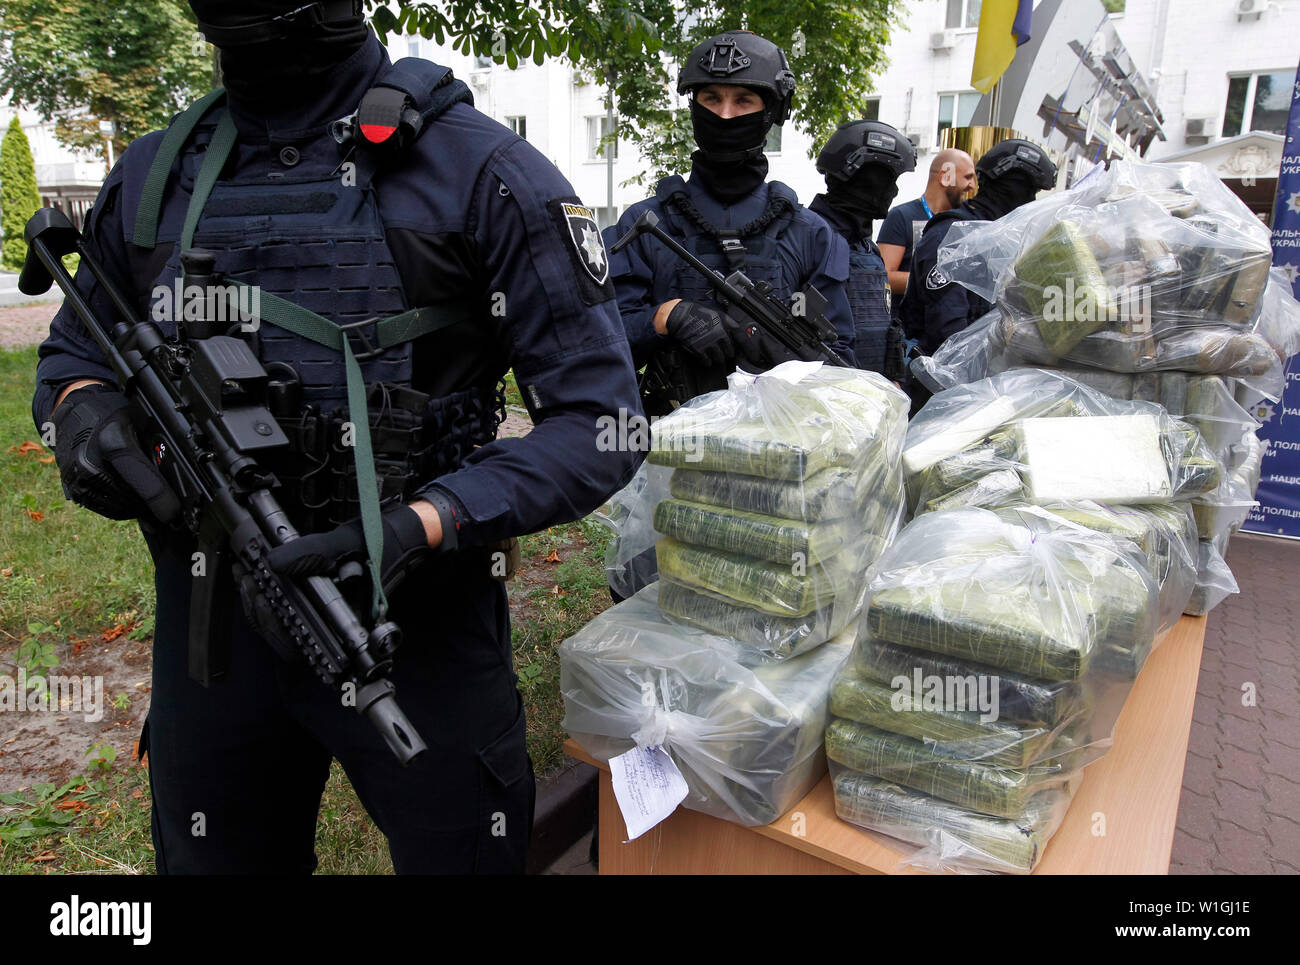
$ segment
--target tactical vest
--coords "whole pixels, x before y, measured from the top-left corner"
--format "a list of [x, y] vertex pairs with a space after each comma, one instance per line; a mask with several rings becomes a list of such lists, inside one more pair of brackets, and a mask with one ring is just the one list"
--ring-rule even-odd
[[[779, 250], [779, 241], [794, 219], [798, 198], [784, 185], [769, 185], [769, 205], [763, 214], [748, 225], [737, 228], [717, 228], [707, 224], [691, 202], [684, 178], [672, 176], [660, 182], [656, 190], [656, 197], [664, 214], [664, 228], [681, 241], [684, 247], [708, 266], [726, 276], [737, 270], [743, 271], [753, 282], [764, 281], [771, 285], [775, 295], [786, 302], [793, 296], [796, 279], [783, 278]], [[679, 264], [672, 280], [672, 297], [705, 302], [724, 310], [727, 306], [717, 302], [706, 280], [686, 264]]]
[[[655, 189], [665, 230], [676, 236], [684, 247], [707, 266], [725, 276], [741, 270], [754, 282], [763, 281], [772, 286], [773, 294], [787, 302], [792, 296], [797, 279], [784, 278], [779, 253], [779, 241], [796, 216], [797, 196], [783, 185], [771, 184], [768, 208], [756, 220], [738, 229], [712, 227], [693, 206], [683, 177], [673, 176], [662, 180]], [[683, 349], [669, 345], [649, 361], [642, 383], [644, 407], [648, 415], [664, 415], [678, 405], [703, 393], [726, 387], [726, 377], [735, 366], [709, 367]], [[701, 302], [723, 311], [730, 307], [717, 299], [707, 281], [690, 266], [679, 262], [675, 268], [666, 297]]]
[[[315, 531], [362, 516], [372, 562], [380, 557], [379, 501], [408, 498], [431, 479], [455, 469], [474, 448], [494, 439], [505, 409], [502, 385], [478, 385], [437, 399], [412, 387], [413, 339], [472, 320], [473, 306], [462, 302], [414, 307], [409, 304], [387, 242], [376, 195], [386, 157], [356, 137], [357, 115], [324, 126], [314, 138], [289, 147], [236, 145], [234, 125], [217, 90], [174, 119], [154, 160], [137, 211], [133, 243], [144, 248], [155, 247], [163, 187], [172, 176], [191, 197], [183, 233], [154, 284], [169, 289], [182, 277], [181, 250], [202, 249], [215, 254], [216, 285], [257, 285], [256, 300], [243, 288], [239, 307], [260, 302], [259, 320], [229, 331], [249, 338], [271, 377], [271, 408], [290, 440], [292, 450], [269, 461], [285, 493], [281, 500], [300, 530]], [[416, 137], [454, 103], [473, 98], [445, 67], [411, 57], [394, 63], [361, 102], [361, 124], [371, 94], [409, 98], [403, 120], [415, 122]], [[244, 161], [277, 150], [283, 177], [220, 177], [233, 151]], [[176, 323], [159, 322], [167, 335], [175, 335]]]
[[888, 284], [888, 274], [878, 248], [868, 239], [864, 239], [850, 246], [850, 273], [848, 285], [848, 295], [854, 323], [854, 352], [859, 368], [877, 372], [885, 371], [886, 338], [891, 320], [891, 299]]

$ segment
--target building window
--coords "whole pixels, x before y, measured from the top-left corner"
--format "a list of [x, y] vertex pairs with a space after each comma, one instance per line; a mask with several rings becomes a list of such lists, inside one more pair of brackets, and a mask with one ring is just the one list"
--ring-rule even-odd
[[526, 140], [527, 136], [526, 116], [509, 116], [505, 118], [506, 125], [518, 136]]
[[867, 98], [863, 101], [862, 120], [868, 120], [879, 121], [880, 97], [873, 97]]
[[774, 125], [769, 130], [764, 143], [764, 153], [771, 154], [780, 154], [782, 146], [782, 127]]
[[[595, 115], [586, 117], [587, 127], [587, 159], [591, 161], [606, 160], [606, 144], [602, 143], [602, 139], [610, 132], [607, 115]], [[617, 139], [609, 145], [612, 149], [612, 156], [613, 160], [618, 160], [618, 150]]]
[[420, 57], [420, 41], [417, 39], [412, 39], [408, 41], [408, 56], [413, 57]]
[[474, 56], [474, 69], [477, 70], [489, 69], [493, 67], [493, 59], [488, 55], [478, 54]]
[[936, 145], [944, 129], [952, 127], [964, 127], [969, 125], [972, 117], [982, 95], [973, 91], [939, 95], [939, 117], [936, 136]]
[[947, 0], [947, 14], [945, 24], [947, 29], [978, 27], [981, 6], [981, 0]]
[[1262, 131], [1285, 135], [1295, 74], [1290, 70], [1230, 77], [1222, 131], [1224, 138], [1252, 131]]

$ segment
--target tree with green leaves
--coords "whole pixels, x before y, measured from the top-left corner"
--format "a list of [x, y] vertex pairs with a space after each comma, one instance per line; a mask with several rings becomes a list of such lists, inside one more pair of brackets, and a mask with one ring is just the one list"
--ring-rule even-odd
[[3, 239], [0, 249], [0, 268], [11, 271], [21, 270], [27, 248], [23, 233], [26, 223], [42, 204], [35, 175], [35, 166], [29, 143], [16, 114], [0, 144], [0, 229]]
[[820, 145], [842, 121], [863, 117], [863, 100], [873, 89], [873, 80], [886, 66], [885, 52], [902, 0], [716, 0], [687, 9], [671, 0], [490, 0], [486, 2], [397, 0], [395, 10], [370, 0], [373, 23], [379, 33], [414, 33], [514, 67], [525, 57], [539, 64], [549, 57], [563, 57], [597, 82], [612, 88], [621, 124], [620, 136], [635, 144], [649, 164], [635, 181], [648, 184], [667, 174], [683, 170], [694, 147], [688, 111], [681, 107], [672, 86], [681, 61], [698, 42], [729, 29], [749, 29], [785, 48], [797, 80], [792, 121]]
[[3, 0], [0, 4], [0, 95], [9, 95], [16, 105], [33, 108], [56, 121], [55, 135], [65, 147], [105, 154], [105, 139], [99, 124], [107, 120], [115, 124], [114, 147], [119, 154], [132, 139], [165, 126], [175, 113], [211, 88], [212, 62], [208, 45], [200, 38], [186, 0]]

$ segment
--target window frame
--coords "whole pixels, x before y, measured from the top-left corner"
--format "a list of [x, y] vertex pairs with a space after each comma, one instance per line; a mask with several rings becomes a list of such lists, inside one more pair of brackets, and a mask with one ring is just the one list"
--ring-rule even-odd
[[[1228, 90], [1225, 96], [1223, 116], [1220, 125], [1220, 138], [1228, 138], [1251, 133], [1257, 130], [1253, 126], [1255, 105], [1259, 77], [1266, 75], [1290, 74], [1289, 68], [1284, 68], [1231, 72], [1227, 74]], [[1226, 132], [1229, 101], [1231, 94], [1232, 81], [1247, 77], [1247, 84], [1244, 96], [1239, 129], [1234, 133], [1230, 134]], [[1280, 133], [1285, 137], [1286, 129], [1285, 120]], [[1290, 77], [1294, 84], [1294, 73]], [[1288, 86], [1288, 92], [1293, 88]]]
[[503, 118], [504, 123], [512, 132], [524, 140], [528, 140], [527, 135], [527, 114], [522, 115], [508, 115]]
[[[960, 113], [960, 98], [964, 96], [974, 96], [976, 108], [982, 96], [979, 91], [971, 90], [944, 91], [938, 92], [938, 101], [935, 125], [936, 134], [935, 141], [936, 146], [940, 141], [944, 128], [939, 126], [942, 122], [943, 98], [948, 97], [954, 98], [953, 113], [952, 118], [947, 127], [957, 127], [965, 125], [957, 123]], [[972, 107], [972, 114], [976, 109]]]
[[[592, 115], [586, 115], [586, 156], [585, 163], [607, 163], [608, 159], [603, 152], [606, 146], [602, 142], [606, 133], [605, 126], [609, 119], [606, 113]], [[613, 147], [613, 155], [612, 159], [616, 164], [619, 159], [619, 140], [617, 136], [610, 143]], [[596, 138], [592, 137], [592, 121], [596, 121]], [[618, 131], [618, 118], [614, 117], [614, 132]]]
[[[960, 23], [954, 25], [948, 24], [948, 2], [945, 2], [944, 17], [945, 30], [973, 31], [978, 30], [979, 12], [976, 13], [974, 25], [965, 23], [970, 19], [970, 10], [971, 0], [960, 0], [961, 10]], [[981, 4], [982, 11], [982, 0], [980, 0]]]

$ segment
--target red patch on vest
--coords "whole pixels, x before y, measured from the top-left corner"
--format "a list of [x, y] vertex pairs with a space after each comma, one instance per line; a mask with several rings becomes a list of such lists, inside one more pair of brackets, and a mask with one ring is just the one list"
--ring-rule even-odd
[[364, 137], [371, 142], [378, 144], [383, 142], [393, 135], [397, 129], [395, 125], [361, 124], [360, 128]]

